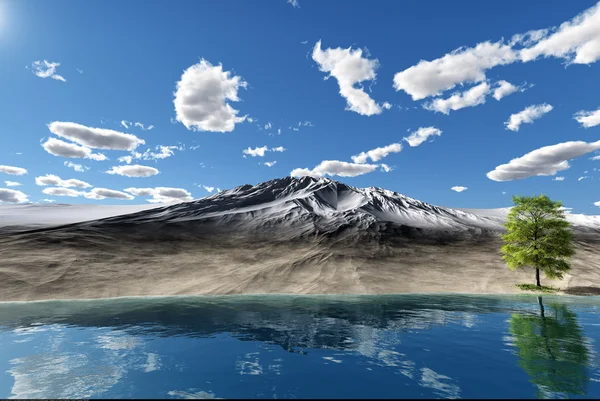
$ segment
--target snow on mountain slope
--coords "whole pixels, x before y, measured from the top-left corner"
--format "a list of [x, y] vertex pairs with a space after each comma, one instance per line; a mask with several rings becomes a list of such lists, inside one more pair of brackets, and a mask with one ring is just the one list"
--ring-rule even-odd
[[[303, 177], [299, 178], [286, 177], [265, 182], [255, 185], [244, 185], [193, 201], [164, 205], [101, 206], [93, 205], [0, 205], [0, 226], [50, 226], [95, 221], [104, 224], [158, 222], [207, 224], [230, 231], [257, 230], [277, 227], [297, 230], [301, 233], [320, 232], [332, 232], [344, 227], [366, 229], [372, 225], [391, 224], [429, 230], [458, 231], [473, 230], [500, 231], [510, 208], [490, 209], [456, 209], [431, 205], [395, 192], [375, 187], [357, 188], [326, 178]], [[600, 230], [600, 216], [567, 214], [567, 219], [577, 227], [593, 230]]]
[[286, 177], [265, 182], [254, 186], [245, 185], [190, 202], [185, 202], [107, 219], [102, 222], [108, 224], [156, 222], [180, 223], [191, 222], [210, 224], [219, 229], [226, 227], [238, 231], [280, 227], [295, 228], [301, 231], [334, 232], [343, 227], [352, 227], [365, 230], [373, 225], [389, 224], [413, 227], [419, 229], [429, 229], [450, 231], [483, 230], [497, 231], [502, 229], [501, 221], [465, 211], [439, 207], [390, 191], [373, 187], [360, 189], [325, 178], [316, 179], [311, 177], [294, 178]]

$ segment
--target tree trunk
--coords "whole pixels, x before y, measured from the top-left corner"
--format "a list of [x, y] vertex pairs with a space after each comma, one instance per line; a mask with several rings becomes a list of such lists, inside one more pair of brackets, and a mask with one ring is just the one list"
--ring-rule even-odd
[[540, 278], [540, 272], [539, 268], [536, 268], [536, 283], [537, 287], [541, 287]]

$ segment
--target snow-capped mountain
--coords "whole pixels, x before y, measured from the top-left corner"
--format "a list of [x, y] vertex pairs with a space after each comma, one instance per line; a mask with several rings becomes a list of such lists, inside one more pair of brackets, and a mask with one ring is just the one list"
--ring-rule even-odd
[[[285, 231], [292, 237], [315, 234], [326, 234], [345, 229], [385, 231], [391, 227], [408, 227], [420, 230], [454, 232], [497, 232], [503, 230], [503, 224], [510, 208], [492, 209], [457, 209], [432, 205], [395, 192], [375, 187], [357, 188], [326, 178], [303, 177], [299, 178], [286, 177], [253, 185], [244, 185], [193, 201], [164, 205], [115, 206], [61, 205], [3, 206], [0, 210], [0, 226], [40, 224], [50, 226], [85, 222], [104, 225], [154, 223], [169, 223], [196, 227], [205, 226], [220, 232], [264, 231], [268, 230]], [[567, 218], [577, 228], [585, 230], [600, 230], [600, 216], [566, 214]]]
[[[60, 205], [43, 209], [64, 216], [63, 225], [56, 225], [58, 218], [42, 227], [19, 223], [17, 229], [4, 228], [0, 234], [0, 273], [6, 278], [0, 281], [0, 293], [8, 300], [105, 297], [140, 295], [285, 293], [302, 294], [374, 294], [438, 292], [508, 293], [517, 291], [514, 282], [531, 282], [530, 270], [510, 272], [500, 254], [502, 225], [508, 210], [462, 210], [436, 206], [390, 191], [378, 188], [357, 188], [328, 179], [286, 177], [254, 185], [244, 185], [194, 201], [132, 209], [96, 209], [86, 218], [82, 212], [69, 217], [70, 205]], [[560, 284], [561, 288], [600, 288], [600, 267], [597, 256], [600, 237], [598, 216], [566, 215], [575, 225], [576, 249], [572, 270]], [[23, 206], [32, 212], [39, 209]]]
[[263, 230], [294, 229], [293, 237], [318, 233], [326, 234], [335, 232], [344, 227], [367, 230], [382, 230], [389, 226], [403, 226], [426, 230], [463, 231], [471, 230], [495, 231], [502, 230], [502, 219], [477, 215], [471, 212], [435, 206], [388, 190], [373, 187], [360, 189], [326, 178], [303, 177], [299, 178], [286, 177], [265, 182], [254, 186], [244, 185], [193, 201], [169, 205], [101, 220], [102, 224], [145, 223], [170, 223], [208, 225], [217, 230], [240, 232], [246, 230], [254, 232]]
[[[385, 232], [400, 227], [415, 229], [421, 232], [469, 233], [474, 234], [504, 231], [503, 223], [510, 208], [494, 209], [457, 209], [432, 205], [395, 192], [375, 187], [357, 188], [326, 178], [303, 177], [299, 178], [286, 177], [272, 180], [255, 185], [244, 185], [193, 201], [151, 208], [135, 213], [117, 216], [101, 220], [102, 224], [114, 224], [169, 223], [183, 225], [206, 226], [217, 232], [278, 232], [287, 238], [318, 234], [331, 234], [344, 230]], [[600, 216], [566, 214], [576, 229], [600, 231]]]

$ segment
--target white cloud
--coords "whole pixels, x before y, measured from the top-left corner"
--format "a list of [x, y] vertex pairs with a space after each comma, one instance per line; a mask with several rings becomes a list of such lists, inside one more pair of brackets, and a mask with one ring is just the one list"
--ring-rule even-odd
[[383, 172], [390, 172], [394, 170], [394, 167], [388, 166], [390, 165], [385, 164], [381, 163], [383, 164], [380, 164], [381, 170]]
[[420, 127], [415, 131], [411, 133], [408, 137], [402, 138], [408, 142], [411, 147], [415, 147], [418, 146], [424, 142], [430, 137], [435, 136], [441, 136], [442, 132], [440, 129], [439, 129], [432, 126], [428, 127]]
[[149, 177], [158, 174], [159, 170], [153, 167], [140, 165], [126, 165], [114, 166], [109, 170], [106, 171], [106, 173], [111, 174], [115, 174], [123, 176], [132, 177]]
[[75, 197], [81, 196], [85, 193], [84, 192], [75, 190], [73, 189], [61, 187], [50, 187], [42, 189], [42, 192], [48, 195], [58, 196], [62, 196]]
[[287, 0], [287, 3], [292, 5], [295, 8], [299, 8], [300, 6], [298, 0]]
[[215, 187], [203, 185], [202, 186], [207, 192], [212, 193], [214, 191]]
[[462, 83], [476, 83], [486, 80], [485, 71], [495, 66], [509, 64], [517, 60], [517, 56], [511, 47], [501, 42], [494, 43], [488, 42], [478, 43], [474, 48], [459, 48], [440, 58], [430, 61], [421, 60], [418, 64], [394, 75], [394, 88], [398, 91], [402, 90], [411, 96], [414, 101], [437, 95]]
[[74, 179], [63, 180], [58, 176], [50, 174], [46, 174], [45, 176], [40, 176], [35, 178], [36, 184], [40, 186], [50, 186], [67, 187], [88, 188], [92, 186], [88, 183], [80, 180]]
[[62, 187], [46, 187], [42, 192], [48, 195], [57, 196], [77, 197], [81, 196], [90, 199], [102, 200], [108, 198], [113, 199], [130, 200], [134, 198], [132, 195], [119, 191], [105, 188], [94, 188], [87, 192], [85, 191], [79, 191], [74, 189]]
[[152, 198], [147, 200], [148, 202], [155, 203], [163, 203], [176, 202], [189, 201], [193, 200], [192, 196], [187, 190], [180, 188], [161, 187], [151, 188], [137, 188], [133, 187], [123, 190], [137, 196], [151, 196]]
[[140, 122], [136, 122], [135, 121], [134, 126], [143, 130], [146, 131], [152, 130], [155, 127], [152, 125], [146, 126], [142, 123]]
[[551, 29], [541, 29], [537, 30], [532, 30], [527, 32], [523, 34], [516, 34], [511, 38], [510, 42], [509, 42], [511, 46], [520, 45], [527, 47], [531, 46], [538, 42], [547, 36], [550, 30]]
[[508, 163], [496, 167], [494, 170], [487, 173], [488, 178], [495, 181], [508, 181], [527, 178], [534, 176], [549, 176], [554, 175], [558, 172], [570, 168], [568, 161], [586, 154], [600, 149], [600, 141], [588, 143], [581, 141], [570, 141], [540, 148], [528, 153], [521, 157], [513, 159]]
[[138, 159], [149, 160], [153, 160], [164, 159], [174, 155], [174, 150], [184, 150], [183, 146], [173, 146], [175, 145], [168, 146], [162, 145], [158, 145], [154, 148], [160, 152], [154, 152], [148, 149], [143, 153], [136, 152], [132, 152], [131, 156], [125, 156], [118, 159], [120, 161], [125, 161], [129, 164], [133, 158]]
[[22, 184], [18, 182], [12, 181], [5, 181], [5, 185], [8, 187], [21, 186]]
[[46, 60], [41, 61], [34, 61], [32, 64], [32, 72], [37, 76], [41, 78], [50, 78], [64, 82], [66, 82], [65, 78], [57, 74], [56, 75], [56, 70], [61, 64], [57, 62], [49, 62]]
[[386, 146], [373, 149], [366, 152], [361, 152], [359, 155], [350, 156], [354, 163], [362, 164], [367, 163], [369, 158], [375, 162], [380, 160], [386, 157], [391, 153], [399, 153], [402, 149], [402, 145], [399, 143], [394, 143]]
[[271, 148], [270, 149], [266, 146], [262, 146], [262, 147], [251, 148], [251, 147], [248, 148], [243, 150], [244, 155], [249, 155], [253, 157], [264, 157], [266, 152], [270, 151], [275, 152], [283, 152], [287, 149], [282, 146]]
[[42, 199], [41, 201], [49, 203], [53, 203], [57, 201], [50, 199], [43, 198], [45, 199]]
[[323, 72], [330, 73], [325, 78], [335, 77], [339, 85], [341, 96], [345, 98], [347, 102], [346, 110], [353, 111], [362, 115], [370, 116], [382, 113], [382, 109], [364, 90], [360, 83], [366, 81], [373, 81], [376, 77], [376, 71], [380, 64], [377, 59], [370, 60], [362, 57], [363, 51], [359, 49], [352, 50], [352, 48], [342, 49], [341, 47], [335, 48], [321, 49], [321, 41], [318, 41], [313, 49], [312, 58], [319, 65], [319, 69]]
[[600, 125], [600, 109], [593, 111], [586, 111], [582, 110], [578, 112], [574, 115], [574, 119], [581, 124], [583, 128], [588, 128]]
[[127, 129], [134, 127], [141, 128], [139, 129], [146, 131], [151, 130], [155, 127], [153, 125], [145, 126], [143, 123], [139, 122], [132, 122], [125, 120], [120, 121], [120, 125]]
[[221, 132], [230, 132], [234, 130], [235, 124], [243, 122], [247, 116], [238, 117], [239, 111], [232, 108], [228, 101], [235, 102], [239, 101], [238, 92], [239, 88], [246, 88], [247, 84], [240, 76], [232, 76], [230, 71], [224, 71], [221, 64], [214, 66], [202, 58], [200, 63], [193, 65], [184, 71], [179, 82], [177, 82], [177, 89], [174, 95], [174, 102], [177, 121], [183, 123], [186, 128], [190, 130]]
[[552, 34], [546, 35], [550, 30], [543, 31], [539, 36], [543, 37], [534, 45], [520, 51], [520, 58], [525, 62], [532, 61], [540, 57], [554, 57], [566, 59], [568, 63], [579, 64], [590, 64], [600, 59], [600, 3], [597, 4], [576, 16], [571, 20], [563, 23], [557, 28], [552, 29]]
[[596, 201], [598, 202], [594, 202], [594, 205], [600, 207], [600, 201]]
[[85, 158], [100, 161], [107, 160], [107, 158], [104, 154], [98, 153], [93, 153], [90, 148], [67, 142], [54, 138], [49, 138], [42, 146], [47, 152], [55, 156], [58, 156], [72, 158]]
[[3, 165], [0, 165], [0, 172], [1, 172], [12, 175], [16, 175], [20, 176], [26, 174], [27, 174], [28, 171], [26, 169], [19, 167]]
[[546, 104], [541, 104], [537, 105], [532, 105], [527, 107], [523, 110], [510, 116], [509, 120], [504, 123], [507, 127], [507, 129], [514, 131], [518, 131], [521, 124], [526, 123], [533, 123], [533, 122], [552, 110], [553, 106]]
[[494, 90], [492, 95], [496, 100], [500, 101], [502, 98], [507, 96], [519, 90], [519, 87], [512, 84], [504, 80], [499, 80], [501, 81], [496, 82], [497, 86]]
[[[488, 41], [480, 43], [473, 47], [461, 47], [437, 59], [430, 61], [422, 60], [417, 64], [394, 75], [394, 86], [397, 91], [404, 90], [414, 101], [437, 95], [460, 84], [480, 82], [486, 80], [485, 72], [493, 67], [510, 64], [519, 61], [531, 61], [543, 56], [547, 57], [552, 56], [566, 59], [569, 63], [588, 64], [597, 61], [600, 57], [600, 2], [589, 9], [557, 28], [535, 30], [513, 36], [512, 40], [507, 45], [501, 41], [494, 43]], [[526, 46], [521, 49], [514, 49], [515, 45]]]
[[556, 176], [558, 177], [554, 177], [553, 180], [556, 181], [564, 181], [565, 177], [561, 176]]
[[48, 125], [49, 130], [56, 135], [90, 148], [118, 150], [132, 150], [141, 144], [145, 144], [144, 140], [139, 138], [134, 135], [103, 128], [94, 128], [71, 122], [63, 122], [55, 121]]
[[423, 106], [425, 109], [445, 114], [449, 114], [450, 110], [457, 110], [468, 107], [473, 107], [485, 103], [486, 97], [491, 92], [491, 86], [486, 82], [482, 82], [482, 83], [467, 90], [462, 92], [455, 92], [447, 99], [437, 98], [428, 103], [424, 103]]
[[269, 121], [264, 127], [265, 130], [268, 130], [272, 128], [272, 125]]
[[[178, 146], [170, 145], [171, 146], [162, 145], [158, 145], [154, 148], [159, 152], [154, 152], [149, 148], [143, 153], [132, 151], [130, 155], [119, 157], [117, 160], [121, 162], [125, 162], [129, 165], [134, 159], [153, 160], [164, 159], [174, 155], [174, 150], [183, 151], [185, 150], [185, 146], [186, 145], [182, 144]], [[200, 146], [192, 147], [189, 149], [195, 150]]]
[[129, 200], [135, 199], [132, 195], [120, 191], [104, 188], [94, 188], [88, 192], [83, 194], [86, 198], [100, 200], [108, 198], [112, 199]]
[[326, 175], [332, 176], [353, 177], [369, 173], [377, 169], [378, 165], [368, 164], [348, 163], [348, 162], [333, 160], [324, 160], [319, 165], [312, 169], [300, 168], [295, 169], [289, 174], [293, 177], [309, 176], [318, 177], [322, 177]]
[[79, 74], [83, 74], [83, 70], [78, 68], [76, 68], [76, 70]]
[[254, 149], [250, 147], [244, 150], [243, 151], [244, 154], [249, 155], [253, 157], [259, 156], [264, 158], [265, 152], [269, 151], [267, 146], [261, 146], [263, 147], [258, 147], [254, 148]]
[[264, 163], [267, 167], [271, 167], [275, 165], [277, 162], [278, 161], [274, 161], [270, 162], [266, 162]]
[[130, 165], [133, 159], [139, 159], [142, 157], [142, 153], [137, 152], [133, 151], [130, 155], [123, 156], [118, 158], [117, 161], [122, 162], [124, 162]]
[[579, 177], [578, 180], [579, 181], [589, 178], [588, 176], [581, 176], [583, 177]]
[[389, 102], [385, 102], [380, 106], [387, 110], [390, 110], [392, 108], [392, 104], [389, 103]]
[[83, 172], [90, 169], [89, 168], [89, 167], [79, 164], [75, 164], [75, 163], [69, 161], [65, 161], [64, 164], [67, 167], [73, 168], [76, 172]]
[[460, 186], [454, 186], [450, 189], [452, 190], [460, 193], [461, 192], [462, 192], [468, 189], [468, 187]]
[[296, 168], [290, 172], [290, 176], [295, 177], [311, 176], [312, 177], [323, 177], [319, 174], [318, 174], [307, 168]]
[[124, 163], [130, 164], [132, 162], [133, 158], [133, 156], [129, 155], [125, 156], [123, 156], [118, 158], [117, 161], [122, 162], [126, 162]]
[[130, 187], [132, 188], [127, 188], [123, 190], [137, 196], [152, 196], [152, 193], [153, 195], [155, 189], [153, 188], [142, 188]]
[[0, 188], [0, 203], [20, 203], [27, 202], [28, 198], [26, 194], [20, 191], [4, 188]]

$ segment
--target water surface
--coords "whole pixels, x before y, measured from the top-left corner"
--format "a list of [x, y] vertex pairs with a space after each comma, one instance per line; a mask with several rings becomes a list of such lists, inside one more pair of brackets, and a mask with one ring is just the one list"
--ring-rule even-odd
[[600, 365], [597, 349], [600, 338], [600, 297], [505, 296], [407, 295], [395, 296], [277, 296], [269, 295], [65, 301], [0, 304], [0, 398], [393, 398], [462, 398], [489, 397], [600, 398]]

